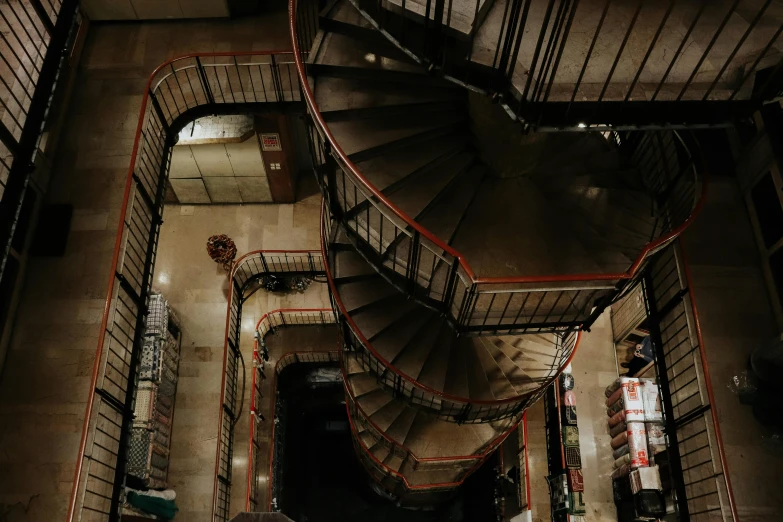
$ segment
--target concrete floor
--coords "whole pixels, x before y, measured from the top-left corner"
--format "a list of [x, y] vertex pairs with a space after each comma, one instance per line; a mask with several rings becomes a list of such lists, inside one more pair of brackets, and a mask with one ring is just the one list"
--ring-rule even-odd
[[[101, 25], [93, 25], [55, 168], [48, 201], [74, 204], [75, 213], [65, 257], [32, 260], [14, 336], [0, 384], [0, 518], [9, 522], [63, 520], [66, 510], [108, 278], [108, 272], [134, 131], [146, 76], [161, 62], [176, 55], [196, 51], [254, 50], [288, 47], [285, 12], [254, 20]], [[232, 234], [241, 252], [253, 248], [316, 248], [317, 198], [311, 197], [296, 205], [167, 209], [156, 275], [169, 272], [169, 285], [156, 281], [182, 317], [185, 336], [183, 365], [174, 434], [175, 441], [186, 440], [172, 456], [171, 478], [179, 492], [182, 520], [209, 520], [218, 398], [216, 365], [221, 355], [225, 311], [224, 276], [206, 256], [203, 243], [212, 232]], [[767, 521], [777, 518], [783, 509], [783, 497], [777, 494], [783, 473], [781, 450], [768, 443], [767, 435], [726, 387], [730, 376], [743, 369], [749, 349], [777, 333], [764, 288], [744, 206], [733, 182], [714, 182], [704, 213], [684, 238], [692, 264], [695, 294], [700, 308], [706, 350], [736, 498], [743, 522]], [[259, 300], [253, 316], [282, 303]], [[578, 387], [592, 383], [578, 375], [579, 358], [574, 364]], [[601, 479], [600, 462], [596, 462], [596, 476], [586, 476], [586, 484]], [[291, 305], [298, 307], [305, 297], [296, 295]]]

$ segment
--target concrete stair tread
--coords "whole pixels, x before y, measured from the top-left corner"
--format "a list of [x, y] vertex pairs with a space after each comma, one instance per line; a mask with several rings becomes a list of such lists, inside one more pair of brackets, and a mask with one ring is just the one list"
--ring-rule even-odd
[[384, 306], [372, 307], [364, 310], [357, 314], [352, 315], [352, 318], [364, 336], [371, 342], [379, 335], [383, 333], [386, 329], [393, 329], [402, 322], [409, 319], [411, 313], [417, 310], [416, 304], [412, 301], [408, 299], [401, 293], [392, 300], [384, 302]]
[[356, 310], [377, 302], [386, 297], [394, 296], [398, 291], [379, 276], [376, 276], [374, 279], [342, 283], [338, 283], [340, 298], [348, 311]]
[[393, 453], [390, 453], [383, 462], [385, 466], [386, 466], [394, 471], [398, 472], [403, 464], [403, 459], [399, 456]]
[[407, 341], [398, 356], [391, 362], [398, 369], [412, 379], [418, 379], [420, 373], [431, 351], [439, 333], [440, 325], [438, 320], [430, 320], [426, 324], [415, 337]]
[[347, 376], [354, 393], [353, 394], [357, 400], [362, 400], [363, 398], [380, 390], [380, 386], [377, 382], [377, 380], [372, 374], [365, 372], [362, 372]]
[[446, 155], [458, 152], [465, 143], [465, 138], [458, 135], [449, 134], [442, 136], [438, 136], [430, 140], [424, 140], [406, 147], [404, 155], [394, 152], [377, 156], [358, 163], [357, 167], [373, 186], [380, 191], [386, 191], [408, 176], [424, 168]]
[[[445, 27], [451, 30], [452, 34], [463, 38], [472, 34], [475, 26], [480, 24], [492, 4], [492, 0], [451, 0], [444, 5], [442, 22]], [[419, 19], [423, 22], [428, 5], [426, 1], [414, 0], [406, 0], [404, 4], [406, 16]], [[402, 12], [403, 0], [384, 0], [384, 7], [394, 12]], [[429, 7], [428, 19], [434, 19], [434, 1]]]
[[379, 428], [385, 432], [399, 416], [405, 408], [405, 404], [400, 401], [392, 401], [376, 412], [369, 419]]
[[471, 399], [478, 400], [491, 400], [495, 399], [489, 379], [480, 363], [476, 350], [473, 349], [472, 343], [457, 342], [452, 348], [458, 351], [463, 350], [465, 353], [466, 369], [468, 386]]
[[374, 42], [370, 49], [369, 44], [347, 35], [333, 32], [329, 32], [324, 34], [313, 63], [320, 65], [327, 65], [369, 70], [373, 70], [378, 72], [391, 71], [419, 74], [424, 73], [423, 68], [419, 65], [402, 61], [389, 57], [399, 55], [399, 50], [390, 44], [383, 46]]
[[415, 180], [403, 190], [398, 191], [391, 195], [390, 199], [406, 214], [414, 218], [428, 206], [441, 192], [450, 187], [450, 183], [467, 169], [476, 157], [468, 152], [462, 152], [449, 159], [433, 170]]
[[398, 142], [407, 138], [418, 137], [431, 131], [452, 125], [459, 121], [460, 116], [449, 112], [443, 112], [424, 121], [413, 122], [406, 118], [390, 118], [382, 120], [351, 120], [330, 122], [328, 125], [337, 142], [347, 155], [353, 155], [363, 151]]
[[366, 415], [371, 415], [394, 399], [385, 391], [379, 387], [378, 389], [361, 397], [357, 397], [357, 403], [359, 404]]
[[412, 453], [421, 458], [436, 458], [471, 455], [481, 452], [487, 444], [503, 433], [501, 430], [497, 430], [489, 424], [457, 424], [440, 420], [432, 415], [419, 412], [404, 442], [405, 446], [410, 449]]
[[335, 253], [335, 269], [334, 273], [336, 279], [352, 278], [358, 276], [373, 275], [378, 273], [369, 265], [359, 253], [354, 250], [343, 250]]
[[437, 103], [445, 101], [457, 101], [465, 97], [463, 93], [445, 88], [421, 86], [411, 86], [401, 85], [391, 90], [383, 83], [355, 78], [331, 77], [324, 76], [317, 79], [315, 92], [316, 102], [322, 114], [326, 119], [331, 112], [382, 107], [388, 107], [412, 104], [418, 104]]
[[[533, 379], [525, 370], [524, 367], [517, 364], [499, 347], [495, 343], [496, 339], [489, 339], [482, 339], [483, 344], [486, 349], [488, 354], [494, 361], [512, 386], [516, 394], [520, 394], [531, 391], [543, 383]], [[523, 365], [525, 361], [520, 361]]]
[[377, 442], [373, 447], [369, 448], [371, 453], [376, 457], [378, 461], [382, 462], [389, 456], [390, 452], [389, 448], [383, 443]]
[[404, 441], [414, 421], [418, 411], [413, 408], [403, 408], [403, 409], [391, 425], [387, 428], [386, 433], [389, 437], [396, 441]]

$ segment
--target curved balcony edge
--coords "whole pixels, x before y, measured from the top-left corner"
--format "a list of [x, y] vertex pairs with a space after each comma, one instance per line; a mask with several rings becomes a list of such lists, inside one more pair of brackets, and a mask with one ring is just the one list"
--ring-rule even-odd
[[[687, 180], [693, 188], [692, 198], [669, 197], [669, 202], [678, 208], [662, 207], [660, 219], [662, 228], [660, 236], [647, 242], [626, 272], [514, 277], [478, 277], [464, 255], [437, 237], [406, 214], [370, 183], [342, 149], [321, 115], [308, 79], [303, 58], [315, 38], [318, 28], [309, 23], [301, 32], [298, 23], [300, 16], [310, 18], [311, 13], [298, 10], [299, 2], [312, 11], [311, 0], [289, 0], [289, 25], [296, 68], [311, 124], [311, 150], [318, 170], [331, 179], [332, 191], [337, 184], [334, 180], [340, 175], [343, 183], [348, 183], [367, 201], [375, 219], [401, 234], [405, 235], [415, 256], [391, 270], [384, 266], [382, 242], [372, 239], [368, 225], [362, 238], [362, 229], [357, 225], [351, 232], [361, 240], [373, 259], [369, 259], [380, 273], [408, 295], [448, 315], [460, 331], [479, 333], [489, 331], [519, 332], [527, 329], [556, 328], [566, 323], [570, 326], [589, 326], [603, 309], [617, 299], [629, 282], [636, 279], [649, 258], [670, 243], [690, 225], [701, 210], [708, 189], [700, 151], [696, 156], [678, 133], [678, 140], [684, 146], [690, 163], [682, 169], [682, 173], [692, 172], [694, 178]], [[543, 297], [536, 287], [558, 292], [564, 297], [562, 306], [546, 317], [526, 317], [522, 296]], [[651, 155], [657, 162], [650, 170], [668, 184], [658, 196], [672, 196], [683, 176], [667, 179], [667, 158]], [[322, 191], [333, 214], [341, 214], [338, 197], [330, 194], [330, 187], [319, 177]], [[430, 285], [435, 268], [443, 265], [448, 267], [445, 283], [434, 292]], [[596, 311], [585, 303], [597, 290], [606, 291]], [[429, 273], [421, 266], [431, 266]]]

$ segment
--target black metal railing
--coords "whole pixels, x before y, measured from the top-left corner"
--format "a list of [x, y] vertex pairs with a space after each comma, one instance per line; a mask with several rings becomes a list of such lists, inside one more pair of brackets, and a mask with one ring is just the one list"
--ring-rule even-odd
[[76, 0], [10, 0], [0, 4], [0, 198], [3, 208], [0, 215], [5, 249], [9, 240], [29, 175], [31, 175], [34, 156], [67, 49], [72, 44], [78, 4]]
[[[320, 251], [256, 251], [245, 255], [235, 262], [231, 275], [231, 284], [229, 292], [229, 305], [227, 313], [225, 342], [223, 358], [223, 373], [221, 389], [213, 496], [212, 520], [226, 522], [230, 517], [229, 509], [232, 480], [232, 467], [234, 428], [239, 419], [238, 388], [239, 367], [243, 363], [240, 348], [242, 305], [253, 293], [261, 287], [263, 276], [271, 274], [295, 274], [315, 277], [324, 275], [324, 266]], [[308, 319], [317, 322], [324, 315], [314, 312], [311, 316], [301, 316], [301, 320]], [[282, 313], [269, 321], [285, 321], [286, 314]]]
[[418, 406], [445, 420], [460, 423], [479, 423], [514, 418], [539, 399], [544, 390], [568, 364], [575, 353], [582, 332], [577, 326], [550, 333], [553, 349], [548, 373], [540, 378], [540, 385], [527, 393], [503, 400], [472, 400], [447, 394], [424, 385], [400, 370], [378, 352], [354, 322], [341, 300], [331, 275], [334, 269], [329, 252], [335, 224], [327, 213], [326, 200], [322, 203], [321, 236], [323, 255], [329, 262], [331, 267], [326, 274], [331, 289], [330, 298], [333, 310], [338, 317], [346, 352], [354, 356], [364, 369], [375, 376], [378, 383], [398, 397]]
[[615, 132], [612, 136], [624, 156], [637, 167], [654, 204], [651, 210], [653, 218], [635, 261], [626, 272], [611, 274], [577, 274], [565, 276], [482, 278], [476, 275], [463, 255], [422, 227], [393, 204], [365, 178], [336, 142], [320, 113], [307, 78], [304, 51], [310, 49], [318, 29], [317, 4], [312, 0], [290, 0], [290, 17], [298, 71], [310, 117], [308, 134], [310, 150], [330, 213], [341, 223], [357, 249], [400, 290], [447, 315], [459, 331], [474, 333], [510, 334], [567, 330], [581, 326], [588, 327], [609, 304], [617, 299], [629, 282], [638, 278], [649, 257], [668, 244], [688, 226], [699, 210], [706, 187], [701, 159], [694, 140], [671, 131], [639, 134]]
[[[278, 489], [281, 463], [274, 452], [278, 451], [283, 439], [278, 432], [278, 404], [275, 405], [275, 417], [267, 420], [274, 424], [271, 435], [274, 450], [270, 450], [268, 464], [268, 475], [264, 476], [267, 469], [263, 464], [262, 442], [264, 435], [260, 428], [260, 423], [265, 421], [260, 412], [262, 393], [262, 384], [266, 379], [266, 358], [264, 357], [265, 337], [279, 328], [295, 326], [312, 326], [334, 324], [336, 320], [331, 309], [288, 309], [272, 311], [264, 315], [257, 324], [253, 355], [253, 375], [251, 387], [249, 455], [248, 462], [247, 495], [244, 509], [249, 512], [257, 511], [261, 508], [271, 511], [276, 507], [273, 500], [279, 498]], [[315, 352], [296, 351], [297, 346], [292, 346], [294, 351], [283, 354], [275, 364], [272, 377], [271, 398], [276, 400], [277, 380], [278, 376], [284, 369], [293, 364], [304, 363], [335, 363], [339, 361], [339, 351]], [[266, 503], [262, 499], [262, 477], [267, 481], [267, 490]]]
[[[736, 115], [750, 115], [754, 107], [779, 95], [783, 78], [781, 56], [778, 50], [783, 23], [771, 0], [756, 3], [751, 11], [742, 8], [740, 1], [726, 2], [671, 0], [661, 2], [597, 0], [509, 0], [505, 2], [477, 0], [436, 0], [423, 3], [401, 0], [358, 0], [357, 5], [397, 44], [446, 76], [499, 95], [515, 117], [531, 127], [622, 124], [630, 125], [719, 124]], [[645, 104], [646, 111], [635, 110]]]
[[[189, 55], [166, 62], [153, 72], [145, 89], [124, 195], [111, 269], [105, 311], [102, 320], [68, 514], [69, 522], [83, 519], [89, 512], [91, 519], [113, 521], [120, 519], [128, 444], [127, 436], [132, 419], [137, 367], [144, 325], [144, 317], [150, 292], [170, 162], [171, 149], [181, 128], [192, 120], [205, 114], [246, 112], [259, 105], [296, 103], [301, 100], [291, 53], [268, 52]], [[257, 253], [241, 258], [241, 267], [232, 281], [227, 324], [227, 339], [221, 403], [230, 407], [221, 411], [221, 427], [218, 464], [230, 470], [230, 438], [233, 428], [230, 405], [236, 400], [237, 359], [228, 356], [237, 352], [228, 345], [238, 346], [241, 299], [257, 268], [248, 268], [253, 262], [272, 271], [307, 272], [323, 270], [318, 253], [274, 253]]]
[[673, 490], [673, 503], [679, 520], [738, 520], [736, 509], [728, 473], [719, 424], [716, 417], [709, 370], [701, 337], [697, 313], [692, 301], [692, 284], [687, 264], [678, 243], [660, 254], [650, 266], [642, 283], [644, 291], [651, 337], [655, 348], [655, 376], [661, 390], [667, 447], [668, 478]]

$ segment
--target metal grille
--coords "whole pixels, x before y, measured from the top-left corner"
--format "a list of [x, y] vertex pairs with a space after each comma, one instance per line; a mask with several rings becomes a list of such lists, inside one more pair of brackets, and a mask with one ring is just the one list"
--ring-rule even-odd
[[707, 521], [737, 521], [736, 512], [727, 476], [718, 425], [713, 415], [711, 395], [703, 348], [699, 343], [699, 336], [692, 302], [689, 277], [679, 246], [675, 245], [661, 253], [649, 269], [644, 282], [651, 322], [651, 333], [656, 350], [656, 373], [661, 389], [665, 415], [665, 423], [670, 472], [676, 495], [676, 507], [680, 520]]

